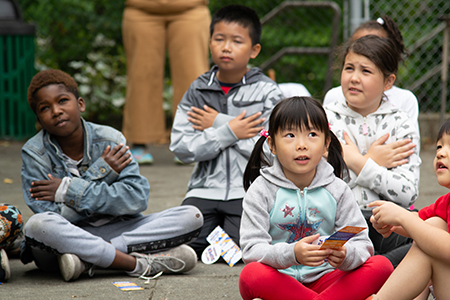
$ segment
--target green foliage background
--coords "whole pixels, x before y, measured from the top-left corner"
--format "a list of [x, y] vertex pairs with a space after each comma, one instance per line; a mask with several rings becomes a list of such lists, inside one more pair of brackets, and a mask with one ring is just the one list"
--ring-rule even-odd
[[[38, 44], [36, 55], [42, 65], [54, 68], [60, 68], [68, 72], [73, 72], [68, 62], [86, 60], [87, 55], [91, 50], [96, 34], [101, 33], [108, 38], [115, 41], [116, 46], [110, 49], [106, 54], [115, 55], [122, 55], [123, 51], [121, 31], [121, 22], [124, 0], [99, 1], [73, 0], [19, 0], [25, 20], [36, 24], [38, 29], [38, 37], [42, 38], [42, 42]], [[262, 38], [263, 49], [258, 58], [253, 61], [253, 65], [259, 65], [284, 46], [328, 46], [331, 33], [329, 24], [325, 25], [322, 19], [331, 19], [332, 15], [327, 11], [319, 18], [313, 14], [304, 14], [298, 15], [298, 11], [293, 10], [282, 14], [264, 27]], [[316, 59], [309, 59], [300, 61], [295, 57], [287, 57], [282, 60], [281, 69], [293, 67], [292, 72], [277, 72], [277, 79], [281, 82], [289, 81], [308, 82], [314, 88], [320, 89], [320, 80], [323, 76], [319, 70], [304, 71], [305, 66], [309, 69], [317, 64], [321, 70], [321, 63], [311, 64]], [[261, 18], [283, 0], [261, 1], [246, 1], [246, 5], [253, 7]], [[222, 6], [225, 1], [213, 0], [210, 3], [210, 9], [212, 13]], [[235, 4], [242, 3], [242, 1], [226, 1], [227, 4]], [[295, 73], [297, 76], [288, 75], [284, 73]], [[317, 84], [309, 81], [317, 81]]]
[[[36, 50], [36, 70], [47, 68], [59, 68], [73, 75], [82, 87], [80, 91], [88, 103], [86, 117], [91, 120], [108, 124], [120, 129], [122, 105], [124, 101], [126, 85], [126, 63], [122, 41], [121, 22], [125, 0], [17, 0], [23, 11], [24, 21], [37, 25]], [[283, 47], [295, 46], [300, 47], [329, 47], [333, 14], [331, 10], [313, 10], [293, 8], [285, 11], [263, 27], [261, 54], [250, 64], [258, 66]], [[327, 71], [327, 57], [319, 55], [292, 55], [284, 57], [273, 66], [278, 82], [298, 82], [304, 84], [314, 97], [322, 100], [324, 93], [324, 84]], [[210, 0], [209, 6], [212, 13], [222, 6], [230, 4], [241, 4], [253, 7], [261, 18], [284, 0]], [[170, 71], [166, 63], [166, 88], [164, 93], [168, 116], [171, 115], [169, 102], [171, 102]], [[402, 11], [402, 7], [397, 7], [396, 1], [375, 1], [386, 13]], [[427, 1], [414, 0], [408, 3], [416, 8], [411, 11], [411, 18], [415, 18], [418, 10], [427, 8]], [[407, 28], [400, 28], [403, 33], [406, 44], [418, 38]], [[406, 78], [408, 72], [406, 63], [399, 71], [399, 78]], [[336, 71], [333, 78], [333, 86], [339, 85], [339, 75]], [[342, 43], [342, 25], [338, 29], [340, 36], [338, 43]], [[342, 10], [344, 0], [336, 1]], [[402, 80], [396, 82], [402, 87]], [[437, 15], [439, 11], [434, 11], [432, 15]], [[426, 90], [423, 95], [429, 94]], [[431, 89], [437, 88], [431, 85]]]
[[69, 62], [86, 60], [96, 36], [99, 33], [116, 42], [116, 47], [111, 48], [109, 54], [114, 55], [119, 55], [123, 52], [121, 30], [121, 25], [122, 13], [124, 6], [124, 0], [97, 0], [93, 1], [85, 0], [19, 0], [18, 2], [22, 9], [24, 20], [37, 26], [37, 36], [46, 41], [38, 45], [36, 51], [36, 56], [40, 63], [52, 68], [60, 68], [66, 71], [74, 71], [69, 68]]
[[93, 1], [81, 0], [18, 0], [25, 22], [36, 24], [36, 67], [37, 71], [48, 68], [58, 68], [74, 76], [80, 87], [81, 96], [88, 102], [85, 118], [92, 121], [111, 125], [117, 128], [121, 128], [121, 114], [126, 85], [126, 61], [122, 43], [121, 22], [124, 0], [97, 0]]

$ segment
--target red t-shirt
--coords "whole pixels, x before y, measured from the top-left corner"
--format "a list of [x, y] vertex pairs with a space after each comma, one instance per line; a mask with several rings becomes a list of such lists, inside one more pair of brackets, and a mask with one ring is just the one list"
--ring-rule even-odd
[[226, 83], [219, 81], [221, 88], [226, 95], [232, 87], [236, 85], [238, 84], [236, 83], [231, 83], [233, 84], [227, 83]]
[[231, 88], [231, 86], [221, 86], [221, 87], [225, 94], [229, 93], [228, 92]]
[[428, 219], [432, 217], [437, 216], [441, 218], [447, 222], [448, 230], [449, 234], [450, 232], [450, 222], [449, 224], [450, 216], [450, 193], [447, 194], [440, 197], [432, 204], [426, 207], [422, 208], [419, 212], [419, 217], [424, 220]]

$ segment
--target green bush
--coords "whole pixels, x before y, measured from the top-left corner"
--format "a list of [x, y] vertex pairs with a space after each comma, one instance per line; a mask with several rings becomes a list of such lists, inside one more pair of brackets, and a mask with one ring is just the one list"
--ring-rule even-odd
[[20, 0], [19, 3], [22, 9], [25, 21], [36, 25], [37, 29], [36, 40], [36, 67], [38, 71], [50, 68], [60, 69], [72, 75], [79, 85], [80, 93], [87, 103], [86, 111], [83, 116], [88, 120], [110, 125], [117, 128], [121, 128], [122, 108], [125, 98], [126, 82], [126, 60], [122, 44], [121, 23], [124, 0], [113, 0], [109, 1], [101, 0], [91, 1], [79, 0]]
[[[124, 0], [100, 0], [96, 1], [76, 0], [19, 0], [26, 21], [37, 25], [36, 48], [36, 69], [59, 68], [74, 76], [80, 87], [80, 93], [87, 103], [86, 118], [93, 121], [108, 124], [120, 129], [126, 86], [126, 65], [121, 32], [121, 21], [124, 5]], [[283, 47], [292, 46], [305, 46], [324, 47], [329, 43], [330, 31], [330, 24], [323, 24], [322, 20], [303, 11], [288, 10], [263, 28], [262, 43], [263, 51], [251, 64], [258, 66]], [[274, 67], [278, 82], [300, 82], [306, 85], [312, 94], [321, 98], [327, 64], [326, 56], [306, 56], [300, 57], [295, 55], [283, 57]], [[265, 15], [283, 0], [252, 0], [244, 4], [254, 7], [260, 17]], [[171, 96], [170, 79], [165, 79], [166, 86], [164, 91], [165, 107], [169, 116], [171, 115]], [[213, 13], [224, 5], [241, 2], [210, 0], [210, 8]], [[170, 71], [166, 63], [166, 78], [170, 77]], [[327, 19], [332, 17], [326, 12], [322, 17]]]
[[[126, 80], [126, 63], [122, 41], [121, 22], [124, 5], [124, 0], [18, 0], [23, 12], [25, 21], [37, 24], [36, 49], [36, 69], [59, 68], [73, 75], [80, 85], [80, 90], [87, 103], [86, 119], [112, 125], [117, 128], [121, 127], [122, 106], [125, 98]], [[338, 43], [342, 42], [342, 25], [338, 28], [331, 28], [333, 15], [330, 9], [313, 10], [289, 8], [264, 26], [261, 40], [262, 50], [260, 55], [250, 63], [258, 67], [284, 47], [329, 47], [332, 29], [338, 30], [340, 35]], [[321, 55], [290, 55], [284, 57], [271, 67], [275, 70], [277, 82], [298, 82], [304, 84], [314, 97], [321, 99], [324, 94], [324, 86], [328, 63], [328, 57]], [[248, 0], [244, 4], [255, 9], [259, 16], [263, 17], [284, 0]], [[419, 68], [422, 60], [415, 60], [414, 65], [409, 61], [399, 69], [399, 83], [401, 87], [411, 70], [415, 71], [414, 77], [419, 77], [428, 70]], [[167, 63], [164, 96], [167, 115], [171, 116], [171, 101], [170, 70]], [[404, 13], [395, 1], [376, 1], [381, 11]], [[210, 0], [209, 6], [212, 13], [224, 5], [243, 3], [237, 0]], [[415, 12], [434, 3], [416, 0], [407, 3], [417, 8]], [[417, 38], [412, 31], [402, 29], [406, 44]], [[335, 73], [333, 77], [333, 86], [339, 85], [339, 74]], [[339, 7], [343, 8], [343, 0], [338, 0]], [[432, 14], [438, 14], [431, 7]], [[423, 94], [429, 94], [428, 87]], [[421, 27], [426, 27], [428, 23], [423, 23]]]

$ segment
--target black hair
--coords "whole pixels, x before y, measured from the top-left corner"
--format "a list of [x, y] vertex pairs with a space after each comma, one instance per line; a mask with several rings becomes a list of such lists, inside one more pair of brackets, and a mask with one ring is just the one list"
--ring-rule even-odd
[[361, 30], [365, 30], [384, 31], [389, 39], [393, 41], [396, 48], [400, 55], [407, 55], [408, 53], [406, 49], [403, 41], [403, 37], [396, 23], [388, 16], [386, 15], [378, 19], [382, 19], [380, 21], [376, 20], [371, 20], [361, 24], [354, 32], [353, 35], [357, 32]]
[[[348, 177], [348, 169], [342, 155], [342, 147], [340, 142], [335, 135], [330, 129], [326, 113], [319, 101], [310, 97], [298, 97], [294, 96], [280, 101], [274, 108], [269, 119], [269, 135], [273, 138], [278, 132], [288, 128], [304, 128], [308, 130], [314, 128], [325, 133], [325, 141], [330, 140], [328, 151], [327, 161], [333, 166], [335, 176], [342, 178]], [[244, 189], [247, 190], [251, 184], [259, 175], [259, 171], [263, 165], [269, 165], [268, 160], [263, 151], [263, 146], [266, 141], [266, 137], [262, 135], [255, 145], [245, 170], [244, 175]]]
[[392, 74], [397, 74], [399, 61], [401, 60], [401, 54], [396, 50], [395, 46], [391, 40], [374, 35], [367, 35], [353, 41], [348, 45], [343, 53], [342, 64], [344, 67], [346, 55], [350, 52], [367, 57], [371, 61], [381, 70], [385, 78]]
[[249, 28], [249, 34], [251, 38], [252, 42], [252, 46], [260, 43], [261, 33], [261, 24], [258, 16], [255, 11], [251, 8], [241, 5], [229, 5], [219, 9], [219, 10], [214, 13], [210, 26], [210, 37], [212, 37], [214, 31], [214, 27], [217, 23], [222, 21], [226, 23], [237, 23], [241, 25], [245, 28]]
[[442, 138], [444, 134], [450, 135], [450, 118], [449, 118], [442, 124], [438, 132], [437, 139], [436, 138], [436, 143]]

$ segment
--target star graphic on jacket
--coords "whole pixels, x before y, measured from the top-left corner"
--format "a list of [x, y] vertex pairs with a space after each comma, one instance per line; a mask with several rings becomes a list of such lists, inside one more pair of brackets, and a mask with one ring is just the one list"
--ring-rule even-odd
[[285, 218], [289, 215], [293, 217], [294, 215], [293, 216], [292, 212], [295, 208], [296, 207], [292, 207], [292, 208], [288, 206], [287, 202], [285, 208], [279, 209], [284, 212], [284, 218]]
[[306, 217], [303, 221], [300, 214], [296, 221], [292, 222], [277, 224], [280, 229], [285, 230], [291, 232], [291, 233], [287, 241], [289, 243], [295, 242], [301, 239], [301, 238], [315, 234], [320, 227], [320, 226], [323, 221], [323, 219], [316, 222], [310, 222]]

